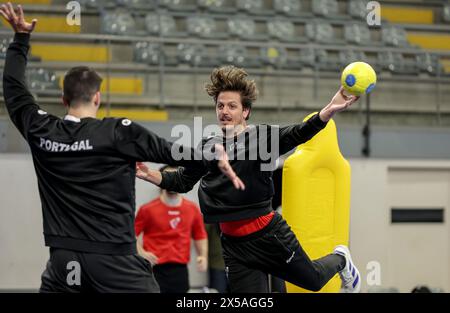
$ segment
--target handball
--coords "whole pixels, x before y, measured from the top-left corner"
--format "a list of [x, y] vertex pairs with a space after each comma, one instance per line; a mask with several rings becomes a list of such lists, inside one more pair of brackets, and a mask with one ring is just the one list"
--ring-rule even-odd
[[355, 62], [350, 64], [346, 67], [342, 73], [341, 79], [341, 83], [345, 90], [349, 93], [353, 95], [359, 96], [363, 94], [367, 94], [371, 92], [375, 87], [377, 78], [374, 69], [368, 64], [364, 62]]

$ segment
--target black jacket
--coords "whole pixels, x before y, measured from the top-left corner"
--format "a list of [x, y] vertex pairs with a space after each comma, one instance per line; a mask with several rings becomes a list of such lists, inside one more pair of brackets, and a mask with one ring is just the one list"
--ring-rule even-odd
[[[250, 126], [243, 132], [231, 139], [225, 139], [221, 137], [215, 137], [203, 140], [200, 147], [203, 152], [211, 150], [211, 145], [215, 143], [222, 143], [227, 151], [231, 166], [247, 187], [244, 191], [236, 190], [230, 181], [216, 168], [207, 165], [202, 168], [181, 168], [175, 172], [163, 172], [160, 187], [164, 189], [180, 192], [188, 192], [201, 179], [198, 192], [200, 206], [206, 223], [216, 223], [258, 217], [268, 213], [272, 210], [271, 202], [274, 192], [272, 173], [276, 167], [275, 162], [279, 155], [283, 155], [302, 143], [306, 142], [327, 125], [316, 114], [304, 123], [283, 127], [264, 125]], [[269, 158], [266, 152], [275, 152], [274, 156]]]
[[41, 110], [25, 85], [25, 70], [29, 45], [29, 34], [17, 33], [7, 51], [3, 77], [4, 96], [8, 112], [13, 122], [30, 146], [37, 178], [42, 206], [45, 242], [47, 246], [103, 254], [136, 254], [134, 226], [135, 210], [135, 161], [148, 161], [173, 165], [196, 166], [202, 161], [175, 161], [171, 155], [172, 144], [127, 119], [106, 118], [102, 120], [91, 118], [77, 119], [69, 116], [62, 120]]

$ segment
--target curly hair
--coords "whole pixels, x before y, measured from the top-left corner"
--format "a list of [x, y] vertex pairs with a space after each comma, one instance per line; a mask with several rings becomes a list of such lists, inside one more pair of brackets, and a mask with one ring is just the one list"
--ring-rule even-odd
[[233, 66], [225, 66], [214, 69], [210, 77], [211, 83], [205, 85], [205, 89], [209, 96], [213, 98], [216, 104], [220, 93], [226, 91], [232, 91], [239, 92], [241, 97], [241, 101], [244, 109], [251, 109], [252, 104], [257, 98], [258, 90], [257, 90], [255, 81], [247, 78], [248, 74], [244, 69]]

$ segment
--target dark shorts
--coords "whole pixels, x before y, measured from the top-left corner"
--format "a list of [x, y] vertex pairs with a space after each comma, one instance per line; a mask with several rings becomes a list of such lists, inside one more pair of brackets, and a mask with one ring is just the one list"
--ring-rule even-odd
[[168, 263], [164, 264], [158, 264], [153, 267], [154, 274], [157, 281], [160, 287], [161, 293], [184, 293], [188, 292], [189, 288], [189, 280], [188, 269], [186, 264], [173, 263]]
[[126, 292], [155, 293], [159, 292], [159, 287], [154, 277], [150, 263], [145, 259], [138, 255], [109, 255], [79, 252], [70, 250], [50, 248], [50, 258], [42, 275], [41, 282], [40, 292], [46, 293], [57, 292], [84, 292], [103, 293]]
[[222, 234], [221, 238], [224, 258], [231, 293], [250, 292], [260, 292], [265, 293], [270, 291], [268, 278], [269, 274], [303, 288], [314, 291], [318, 291], [340, 270], [345, 266], [345, 260], [341, 255], [330, 254], [316, 260], [311, 260], [302, 248], [287, 222], [276, 212], [274, 218], [265, 228], [246, 236], [240, 237], [233, 237]]

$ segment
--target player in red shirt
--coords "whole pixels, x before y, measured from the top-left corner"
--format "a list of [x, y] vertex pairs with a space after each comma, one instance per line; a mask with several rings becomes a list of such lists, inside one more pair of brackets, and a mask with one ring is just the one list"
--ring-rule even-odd
[[[143, 232], [143, 242], [138, 238], [137, 244], [138, 252], [152, 263], [155, 277], [160, 286], [161, 293], [186, 293], [189, 289], [189, 278], [187, 265], [190, 260], [191, 237], [194, 241], [194, 245], [197, 253], [197, 267], [199, 271], [205, 272], [207, 268], [207, 235], [200, 210], [196, 204], [184, 198], [177, 193], [161, 189], [161, 196], [140, 207], [135, 220], [135, 229], [137, 238]], [[159, 171], [175, 171], [176, 169], [165, 165]]]

